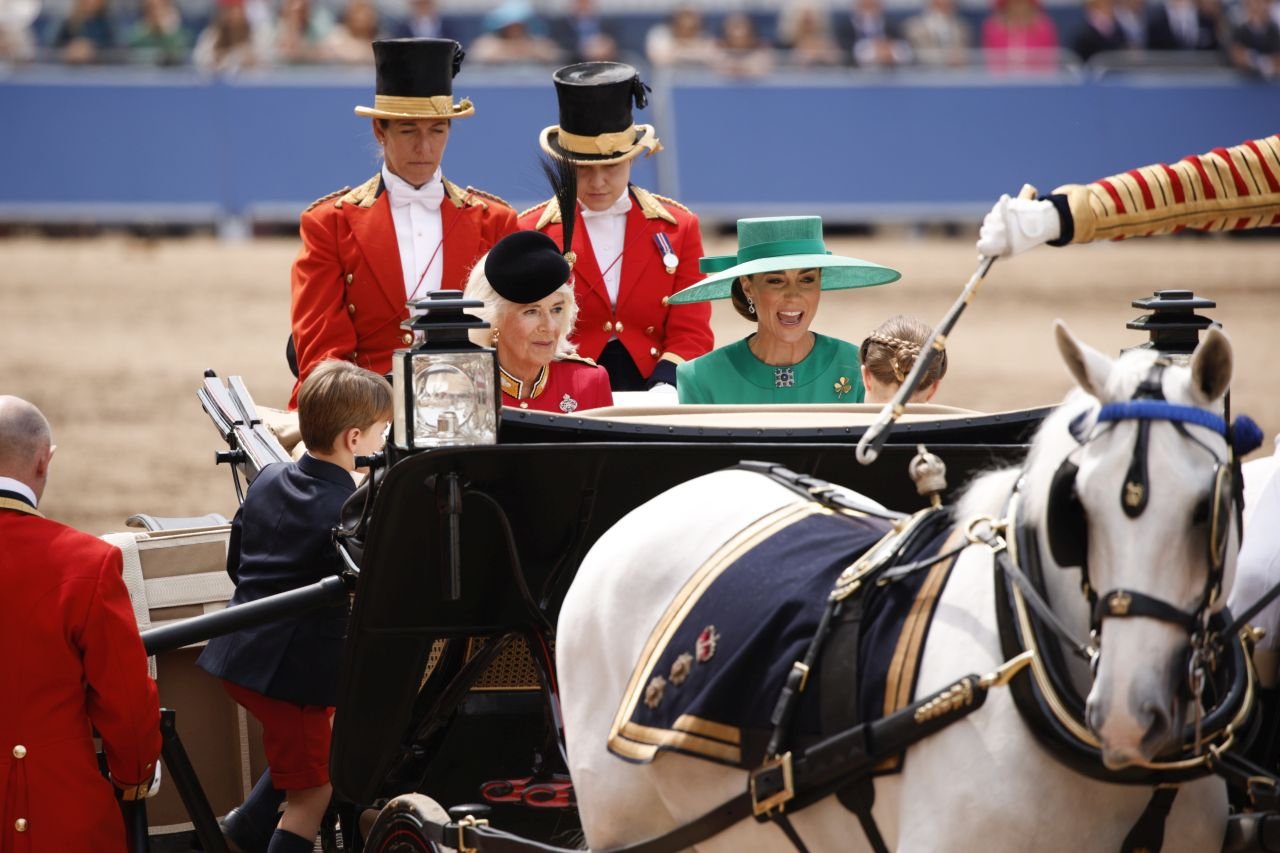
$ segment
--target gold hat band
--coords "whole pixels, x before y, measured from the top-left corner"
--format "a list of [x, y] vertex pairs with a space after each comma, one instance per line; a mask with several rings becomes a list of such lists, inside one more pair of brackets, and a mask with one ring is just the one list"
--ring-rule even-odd
[[378, 111], [411, 115], [420, 115], [424, 117], [450, 117], [470, 106], [469, 102], [465, 100], [457, 106], [453, 105], [452, 97], [447, 95], [418, 97], [375, 95], [374, 109]]
[[595, 155], [609, 155], [629, 150], [636, 144], [636, 129], [633, 125], [625, 131], [601, 134], [596, 136], [586, 136], [570, 133], [561, 128], [558, 132], [558, 144], [564, 149], [573, 153]]

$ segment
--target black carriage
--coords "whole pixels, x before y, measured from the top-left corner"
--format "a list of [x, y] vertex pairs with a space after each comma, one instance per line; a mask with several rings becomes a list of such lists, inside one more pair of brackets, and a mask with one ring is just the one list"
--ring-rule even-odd
[[[346, 582], [355, 592], [334, 727], [331, 773], [347, 850], [363, 849], [358, 814], [402, 793], [419, 792], [474, 814], [485, 810], [495, 826], [543, 841], [571, 843], [576, 824], [572, 786], [568, 779], [556, 697], [553, 626], [579, 562], [599, 536], [630, 510], [678, 483], [748, 460], [764, 460], [808, 477], [854, 489], [900, 511], [926, 505], [906, 473], [921, 443], [944, 460], [952, 489], [983, 469], [1019, 460], [1048, 408], [989, 415], [927, 408], [897, 426], [874, 465], [858, 465], [854, 452], [878, 407], [803, 407], [773, 427], [740, 412], [740, 417], [625, 411], [560, 416], [522, 411], [503, 411], [498, 443], [410, 452], [390, 445], [371, 482], [354, 497], [337, 540], [353, 570]], [[279, 455], [256, 420], [245, 388], [233, 380], [228, 399], [217, 379], [205, 385], [205, 405], [234, 449], [225, 457], [249, 475]], [[1163, 300], [1174, 308], [1131, 323], [1165, 346], [1193, 348], [1196, 329], [1208, 323], [1190, 312], [1203, 305], [1186, 294]], [[195, 772], [171, 767], [207, 849], [220, 849], [207, 804], [201, 805]], [[332, 581], [326, 588], [293, 595], [294, 607], [346, 592]], [[205, 620], [186, 626], [187, 638], [231, 629]], [[168, 749], [179, 758], [176, 734]]]

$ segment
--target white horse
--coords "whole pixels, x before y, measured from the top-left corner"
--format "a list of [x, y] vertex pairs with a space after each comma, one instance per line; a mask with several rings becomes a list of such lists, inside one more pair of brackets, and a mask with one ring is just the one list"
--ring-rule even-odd
[[[581, 566], [558, 620], [557, 659], [569, 760], [587, 844], [601, 850], [654, 837], [685, 823], [745, 790], [747, 772], [673, 752], [662, 752], [650, 763], [629, 763], [607, 749], [614, 718], [655, 624], [685, 583], [710, 556], [747, 526], [803, 498], [764, 476], [736, 469], [696, 478], [640, 506], [600, 538]], [[1136, 421], [1092, 425], [1102, 403], [1128, 401], [1152, 371], [1155, 353], [1140, 350], [1114, 360], [1078, 342], [1060, 323], [1056, 330], [1059, 349], [1079, 386], [1039, 430], [1025, 468], [992, 472], [974, 481], [957, 509], [961, 520], [980, 514], [1001, 517], [1016, 480], [1022, 476], [1023, 516], [1044, 528], [1049, 481], [1068, 455], [1080, 466], [1075, 489], [1087, 515], [1089, 577], [1098, 593], [1120, 588], [1150, 595], [1189, 612], [1195, 610], [1207, 585], [1206, 530], [1192, 518], [1228, 449], [1223, 435], [1200, 425], [1149, 422], [1149, 504], [1135, 519], [1121, 512], [1122, 481], [1135, 452]], [[900, 851], [1117, 851], [1152, 796], [1152, 788], [1100, 782], [1075, 772], [1051, 756], [1024, 724], [1007, 689], [993, 687], [983, 708], [911, 747], [900, 774], [876, 778], [874, 817], [889, 848]], [[1083, 663], [1071, 673], [1082, 695], [1088, 693], [1088, 723], [1110, 768], [1151, 761], [1182, 731], [1187, 632], [1179, 625], [1147, 618], [1105, 618], [1095, 679]], [[925, 647], [915, 697], [927, 696], [969, 673], [991, 672], [1003, 663], [993, 607], [992, 549], [975, 544], [962, 552], [939, 602]], [[1220, 850], [1227, 814], [1225, 784], [1214, 776], [1183, 783], [1166, 822], [1164, 851]], [[1167, 402], [1219, 413], [1232, 369], [1231, 347], [1222, 332], [1209, 330], [1188, 365], [1167, 367], [1159, 380]], [[869, 849], [857, 819], [832, 797], [789, 816], [810, 851]], [[1058, 569], [1042, 543], [1047, 602], [1077, 637], [1087, 637], [1091, 620], [1077, 570]], [[705, 851], [795, 850], [778, 826], [747, 819], [696, 846]], [[1212, 602], [1219, 609], [1230, 587], [1237, 543], [1233, 517], [1226, 547], [1224, 593]], [[1079, 415], [1093, 434], [1081, 445]]]

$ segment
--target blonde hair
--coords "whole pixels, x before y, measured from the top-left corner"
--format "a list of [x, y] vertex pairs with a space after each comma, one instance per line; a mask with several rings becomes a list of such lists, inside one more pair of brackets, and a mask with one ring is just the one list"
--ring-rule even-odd
[[[904, 382], [933, 331], [931, 327], [915, 318], [904, 315], [897, 315], [885, 321], [864, 340], [860, 349], [860, 360], [877, 382], [887, 386], [899, 386]], [[927, 388], [938, 382], [945, 376], [947, 369], [947, 355], [944, 348], [921, 378], [919, 389]]]
[[[488, 322], [491, 328], [475, 330], [469, 333], [473, 342], [485, 346], [493, 345], [498, 328], [512, 309], [520, 305], [502, 296], [495, 291], [483, 272], [487, 254], [475, 262], [465, 286], [464, 298], [483, 301], [485, 307], [469, 311], [475, 316]], [[578, 314], [578, 308], [572, 278], [550, 294], [562, 293], [566, 296], [565, 311], [565, 322], [556, 345], [555, 356], [560, 357], [576, 354], [578, 346], [569, 339], [575, 327]]]
[[393, 411], [393, 390], [384, 377], [346, 361], [328, 359], [316, 366], [301, 384], [298, 395], [298, 417], [301, 436], [307, 447], [317, 452], [332, 452], [336, 441], [346, 430], [354, 428], [365, 429], [380, 419], [390, 418]]

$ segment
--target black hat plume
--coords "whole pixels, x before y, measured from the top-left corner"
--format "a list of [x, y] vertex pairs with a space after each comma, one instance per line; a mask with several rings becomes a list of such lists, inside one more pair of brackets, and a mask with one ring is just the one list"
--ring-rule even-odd
[[562, 225], [562, 251], [571, 268], [577, 259], [572, 249], [572, 241], [576, 217], [577, 189], [577, 167], [574, 162], [560, 157], [544, 157], [539, 161], [544, 174], [550, 182], [553, 194], [559, 208]]

